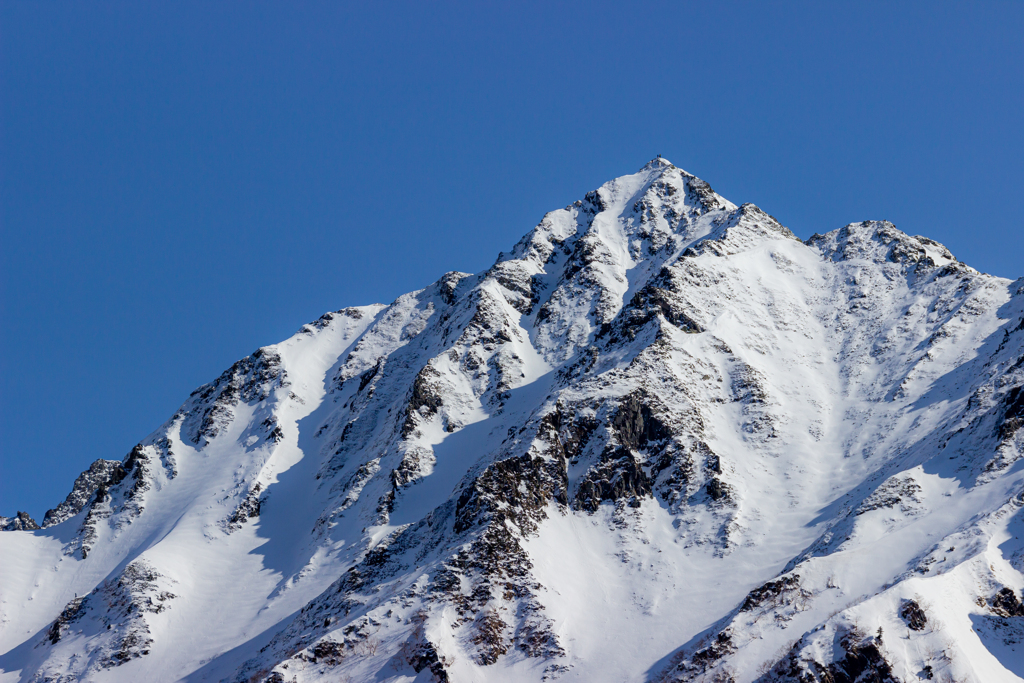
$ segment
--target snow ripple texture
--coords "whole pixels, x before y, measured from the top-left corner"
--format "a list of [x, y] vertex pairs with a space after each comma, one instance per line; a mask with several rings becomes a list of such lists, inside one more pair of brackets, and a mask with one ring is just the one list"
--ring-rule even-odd
[[23, 513], [0, 522], [0, 682], [261, 681], [466, 681], [1021, 681], [1024, 671], [1024, 305], [1024, 284], [978, 273], [931, 239], [905, 235], [888, 222], [855, 223], [804, 242], [753, 204], [733, 205], [700, 180], [660, 158], [550, 214], [485, 273], [452, 273], [391, 303], [329, 312], [282, 343], [260, 349], [193, 394], [177, 413], [120, 461], [97, 460], [40, 526]]

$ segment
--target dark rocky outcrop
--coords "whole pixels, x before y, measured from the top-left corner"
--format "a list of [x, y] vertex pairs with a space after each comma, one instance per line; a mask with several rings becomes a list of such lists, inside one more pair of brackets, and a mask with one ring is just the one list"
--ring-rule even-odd
[[[537, 440], [546, 445], [549, 453], [553, 456], [573, 463], [586, 447], [597, 428], [597, 423], [589, 416], [573, 412], [569, 407], [560, 404], [541, 419], [537, 434]], [[560, 503], [567, 504], [565, 491], [556, 490], [554, 497]]]
[[462, 533], [478, 524], [508, 520], [528, 533], [535, 530], [536, 522], [544, 518], [544, 506], [553, 499], [556, 490], [564, 490], [567, 484], [567, 475], [564, 462], [546, 460], [526, 455], [501, 461], [490, 466], [461, 493], [456, 506], [454, 529], [455, 533]]
[[1024, 616], [1024, 606], [1013, 590], [1008, 587], [1003, 587], [990, 599], [989, 603], [991, 611], [1000, 616], [1007, 617], [1015, 617]]
[[538, 299], [533, 289], [536, 283], [531, 274], [525, 270], [521, 263], [517, 261], [498, 262], [487, 274], [494, 278], [500, 286], [506, 290], [505, 297], [511, 306], [524, 315], [529, 315]]
[[18, 511], [14, 517], [0, 517], [0, 531], [30, 531], [40, 529], [40, 527], [30, 515], [26, 512]]
[[259, 516], [263, 502], [261, 496], [262, 486], [258, 481], [253, 486], [243, 500], [238, 506], [227, 521], [228, 532], [240, 529], [245, 522]]
[[641, 452], [658, 448], [672, 437], [672, 431], [652, 407], [654, 399], [644, 391], [638, 390], [624, 397], [609, 421], [615, 443], [609, 443], [605, 448], [598, 463], [587, 472], [577, 485], [574, 499], [576, 508], [594, 512], [603, 501], [624, 501], [631, 506], [637, 506], [642, 498], [652, 496], [652, 480], [644, 465]]
[[767, 602], [775, 600], [785, 592], [797, 589], [799, 585], [800, 576], [794, 575], [785, 576], [777, 580], [768, 582], [761, 586], [752, 590], [746, 597], [740, 608], [740, 611], [749, 611]]
[[639, 506], [641, 499], [652, 494], [651, 480], [632, 450], [622, 447], [609, 449], [603, 456], [599, 465], [591, 469], [578, 485], [575, 497], [575, 508], [595, 512], [602, 501], [624, 501], [632, 507]]
[[911, 599], [904, 601], [899, 610], [899, 616], [907, 625], [911, 630], [920, 631], [924, 629], [927, 623], [927, 617], [924, 611], [917, 601]]
[[52, 646], [57, 644], [73, 631], [79, 631], [86, 635], [83, 646], [87, 667], [76, 680], [90, 680], [97, 671], [116, 667], [149, 654], [153, 638], [145, 615], [163, 612], [177, 596], [159, 587], [159, 583], [168, 581], [141, 559], [131, 563], [117, 576], [104, 582], [88, 595], [77, 597], [68, 603], [48, 630], [45, 642]]
[[684, 650], [673, 656], [669, 667], [659, 680], [666, 681], [707, 681], [717, 683], [733, 683], [733, 679], [727, 670], [716, 667], [724, 657], [736, 651], [736, 647], [731, 633], [727, 628], [703, 637], [692, 649]]
[[863, 258], [879, 263], [895, 264], [908, 272], [919, 267], [934, 268], [938, 265], [928, 254], [926, 246], [938, 253], [943, 258], [951, 259], [952, 263], [946, 264], [939, 273], [949, 275], [961, 272], [964, 268], [944, 246], [930, 239], [910, 236], [897, 229], [893, 224], [887, 221], [865, 221], [848, 225], [836, 232], [825, 235], [814, 234], [806, 243], [821, 250], [826, 257], [833, 261], [840, 261]]
[[765, 674], [757, 679], [757, 683], [904, 683], [892, 672], [892, 666], [886, 658], [881, 648], [881, 634], [875, 637], [868, 637], [856, 629], [838, 635], [835, 659], [830, 662], [820, 662], [815, 659], [806, 659], [801, 657], [802, 640], [798, 642], [790, 651]]
[[[317, 637], [327, 636], [333, 620], [363, 606], [361, 591], [370, 589], [407, 568], [404, 558], [428, 549], [452, 532], [466, 540], [459, 550], [432, 568], [426, 594], [430, 601], [444, 602], [454, 607], [455, 627], [461, 627], [468, 642], [474, 646], [474, 660], [483, 665], [491, 664], [514, 648], [528, 657], [552, 659], [565, 656], [552, 625], [534, 594], [538, 587], [531, 575], [532, 564], [521, 543], [546, 516], [546, 508], [567, 485], [565, 461], [561, 458], [526, 455], [492, 463], [463, 489], [453, 509], [449, 503], [418, 524], [403, 528], [374, 545], [359, 563], [304, 609], [295, 624], [277, 638], [290, 654], [309, 647]], [[403, 658], [419, 672], [429, 670], [436, 681], [448, 681], [447, 661], [418, 629], [403, 647]], [[345, 638], [360, 637], [374, 628], [365, 617], [344, 628]], [[517, 615], [517, 625], [511, 627], [499, 615], [502, 609]], [[285, 655], [285, 659], [310, 658], [302, 653]], [[548, 426], [559, 422], [553, 417]], [[539, 440], [550, 440], [550, 433]]]
[[723, 203], [713, 190], [709, 183], [697, 177], [685, 174], [687, 181], [687, 204], [694, 205], [697, 209], [698, 213], [703, 213], [724, 207]]
[[478, 648], [478, 662], [484, 666], [496, 663], [498, 658], [508, 652], [510, 645], [507, 636], [509, 630], [508, 626], [494, 610], [487, 610], [477, 616], [474, 623], [474, 634], [471, 640]]
[[[483, 532], [464, 550], [446, 562], [434, 578], [435, 592], [455, 605], [459, 614], [471, 624], [472, 640], [477, 645], [478, 659], [482, 664], [492, 663], [512, 646], [530, 657], [555, 658], [565, 654], [534, 593], [537, 587], [531, 575], [532, 564], [521, 543], [524, 538], [536, 531], [538, 523], [546, 517], [545, 507], [568, 485], [564, 460], [523, 456], [498, 462], [490, 466], [462, 493], [456, 506], [454, 530], [457, 534], [481, 528]], [[490, 606], [499, 604], [514, 609], [519, 617], [519, 627], [514, 629], [507, 625]]]
[[428, 418], [436, 413], [441, 407], [443, 403], [441, 392], [438, 386], [440, 373], [428, 364], [421, 369], [413, 382], [412, 393], [407, 406], [405, 421], [402, 428], [402, 434], [405, 439], [412, 434], [420, 420]]
[[173, 477], [176, 473], [167, 440], [161, 439], [150, 445], [138, 444], [127, 454], [122, 462], [108, 468], [108, 476], [99, 480], [93, 494], [85, 508], [86, 512], [78, 537], [65, 548], [65, 553], [70, 554], [80, 549], [83, 559], [88, 556], [97, 538], [97, 528], [101, 521], [119, 513], [116, 526], [122, 526], [129, 523], [145, 510], [145, 493], [152, 488], [155, 472], [154, 465], [159, 459], [168, 471], [168, 476]]
[[444, 664], [441, 660], [436, 649], [433, 644], [425, 640], [413, 649], [408, 658], [409, 663], [417, 673], [427, 670], [432, 674], [436, 683], [449, 683], [450, 679]]
[[194, 391], [191, 396], [191, 404], [187, 404], [182, 427], [182, 436], [199, 447], [217, 436], [230, 422], [234, 414], [232, 409], [240, 400], [249, 403], [267, 400], [274, 387], [283, 385], [286, 381], [279, 354], [273, 348], [260, 348], [249, 356], [236, 362], [216, 380]]
[[834, 661], [823, 667], [819, 665], [815, 667], [818, 677], [810, 679], [807, 683], [890, 683], [903, 683], [892, 673], [892, 668], [880, 649], [878, 640], [874, 639], [857, 640], [852, 638], [840, 641], [845, 653], [842, 659]]
[[51, 626], [47, 633], [47, 638], [51, 644], [56, 644], [68, 630], [70, 625], [79, 619], [83, 613], [82, 609], [86, 596], [77, 597], [67, 604], [57, 619]]
[[1004, 400], [1004, 414], [1003, 421], [1000, 427], [1000, 435], [1002, 439], [1010, 439], [1024, 424], [1024, 387], [1018, 386], [1010, 390], [1007, 394]]
[[625, 340], [634, 340], [643, 327], [660, 315], [668, 322], [684, 332], [696, 334], [704, 331], [703, 327], [689, 313], [684, 301], [672, 291], [671, 279], [664, 270], [663, 273], [634, 294], [629, 302], [612, 322], [604, 324], [599, 331], [598, 337], [613, 343]]
[[331, 666], [336, 666], [346, 659], [350, 652], [345, 643], [341, 643], [330, 640], [320, 640], [311, 650], [314, 663], [321, 663]]
[[706, 489], [709, 497], [714, 501], [718, 501], [729, 496], [729, 488], [719, 477], [712, 477], [708, 482]]
[[623, 399], [611, 420], [612, 427], [620, 444], [626, 447], [637, 451], [645, 449], [652, 442], [661, 442], [671, 437], [672, 433], [670, 429], [654, 412], [651, 407], [652, 400], [644, 391], [637, 391], [628, 395]]
[[397, 496], [398, 490], [421, 478], [426, 471], [436, 460], [432, 449], [417, 446], [408, 449], [398, 467], [391, 472], [391, 483], [393, 492]]
[[122, 523], [129, 521], [141, 514], [144, 510], [143, 494], [152, 488], [155, 474], [155, 463], [156, 447], [148, 447], [138, 443], [123, 461], [123, 467], [126, 474], [125, 479], [124, 502], [121, 509], [127, 513]]
[[856, 512], [858, 516], [875, 510], [899, 508], [902, 512], [907, 513], [913, 511], [915, 505], [919, 505], [921, 501], [919, 495], [922, 488], [910, 475], [889, 478], [861, 503]]
[[102, 487], [104, 490], [119, 483], [126, 476], [126, 470], [120, 461], [98, 459], [91, 464], [88, 470], [79, 475], [66, 499], [55, 508], [47, 511], [41, 524], [45, 528], [58, 524], [80, 513], [88, 503], [96, 491]]

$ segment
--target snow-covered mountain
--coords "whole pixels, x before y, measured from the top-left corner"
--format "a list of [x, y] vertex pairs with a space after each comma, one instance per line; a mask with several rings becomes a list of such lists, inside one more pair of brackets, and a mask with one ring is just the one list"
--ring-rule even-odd
[[494, 681], [1020, 681], [1024, 672], [1024, 284], [976, 272], [929, 238], [907, 236], [885, 221], [856, 223], [803, 242], [753, 204], [733, 205], [700, 180], [660, 158], [547, 216], [483, 274], [452, 273], [394, 302], [330, 312], [282, 343], [260, 349], [191, 395], [179, 411], [121, 460], [97, 460], [39, 525], [24, 514], [0, 522], [0, 682], [10, 681]]

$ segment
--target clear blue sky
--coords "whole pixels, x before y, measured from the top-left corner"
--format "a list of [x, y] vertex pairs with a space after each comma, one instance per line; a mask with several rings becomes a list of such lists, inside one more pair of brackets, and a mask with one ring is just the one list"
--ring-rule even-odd
[[542, 218], [614, 176], [634, 172], [657, 153], [701, 177], [731, 201], [757, 203], [803, 237], [864, 219], [889, 219], [906, 232], [931, 236], [980, 270], [1014, 278], [1024, 275], [1021, 192], [1024, 175], [1024, 2], [781, 3], [499, 3], [39, 2], [1, 0], [0, 7], [0, 237], [2, 416], [0, 423], [0, 515], [24, 509], [37, 517], [64, 498], [77, 474], [98, 457], [118, 459], [172, 414], [191, 391], [258, 347], [281, 340], [328, 309], [390, 300], [427, 284], [447, 270], [480, 271]]

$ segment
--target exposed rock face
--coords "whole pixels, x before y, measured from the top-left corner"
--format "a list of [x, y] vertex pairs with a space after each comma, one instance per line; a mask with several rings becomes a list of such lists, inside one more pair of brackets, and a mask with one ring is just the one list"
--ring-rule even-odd
[[1000, 431], [1002, 438], [1007, 440], [1013, 437], [1020, 429], [1024, 424], [1024, 387], [1017, 386], [1011, 389], [1006, 395], [1004, 399], [1005, 411], [1002, 425], [1000, 427]]
[[855, 683], [860, 682], [883, 683], [905, 683], [895, 675], [884, 653], [884, 646], [880, 637], [869, 637], [856, 629], [838, 634], [831, 661], [823, 662], [803, 656], [799, 644], [781, 661], [763, 677], [757, 679], [766, 683], [770, 681], [790, 681], [802, 683]]
[[177, 596], [160, 586], [174, 583], [157, 573], [146, 561], [136, 560], [125, 568], [118, 576], [103, 583], [88, 595], [77, 597], [67, 604], [46, 632], [44, 647], [53, 647], [69, 639], [85, 640], [77, 652], [78, 656], [67, 662], [47, 660], [32, 680], [49, 681], [66, 681], [89, 680], [105, 671], [150, 654], [153, 639], [148, 620], [150, 616], [163, 613]]
[[780, 596], [799, 587], [799, 575], [782, 576], [779, 580], [768, 582], [762, 586], [756, 588], [749, 593], [743, 603], [740, 607], [740, 611], [749, 611], [771, 600], [778, 600]]
[[991, 598], [990, 602], [991, 610], [1000, 616], [1009, 617], [1013, 617], [1024, 616], [1024, 607], [1014, 591], [1008, 587], [1003, 587]]
[[[733, 205], [691, 174], [657, 158], [638, 172], [612, 181], [544, 219], [490, 268], [476, 275], [452, 272], [393, 303], [328, 312], [283, 343], [260, 349], [193, 394], [172, 418], [118, 461], [96, 461], [33, 533], [0, 533], [0, 583], [0, 668], [28, 681], [213, 680], [303, 683], [326, 681], [811, 681], [1014, 680], [1005, 649], [1024, 641], [1019, 590], [1024, 584], [1024, 284], [976, 273], [931, 239], [907, 236], [885, 221], [856, 223], [801, 242], [775, 218], [751, 204]], [[2, 523], [22, 532], [35, 524], [20, 515]]]
[[30, 515], [26, 512], [18, 511], [14, 517], [0, 517], [0, 530], [5, 531], [30, 531], [40, 529], [40, 527]]
[[283, 385], [286, 380], [281, 368], [280, 358], [273, 349], [259, 349], [251, 355], [237, 362], [215, 381], [193, 392], [192, 409], [186, 414], [181, 428], [191, 444], [199, 445], [217, 436], [234, 419], [234, 409], [240, 402], [253, 403], [267, 400], [273, 388]]
[[98, 489], [102, 488], [106, 489], [120, 482], [126, 475], [125, 469], [119, 461], [97, 459], [90, 467], [77, 478], [71, 491], [63, 503], [47, 512], [44, 517], [42, 526], [45, 528], [63, 522], [80, 513]]
[[911, 599], [904, 602], [899, 611], [899, 615], [911, 630], [918, 631], [923, 631], [927, 623], [927, 616], [916, 600]]
[[236, 530], [248, 520], [259, 517], [263, 502], [261, 495], [262, 486], [258, 481], [249, 493], [241, 503], [237, 507], [228, 520], [228, 528], [231, 530]]

